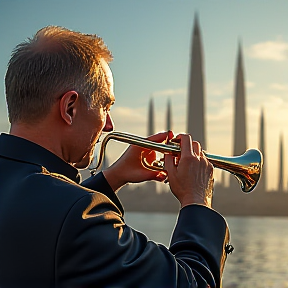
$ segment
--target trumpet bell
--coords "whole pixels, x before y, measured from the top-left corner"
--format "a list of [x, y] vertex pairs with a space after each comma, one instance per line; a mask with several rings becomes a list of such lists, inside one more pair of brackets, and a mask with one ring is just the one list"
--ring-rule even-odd
[[245, 153], [239, 156], [227, 157], [209, 154], [210, 153], [204, 152], [207, 158], [214, 166], [218, 168], [229, 172], [236, 177], [241, 187], [241, 190], [246, 193], [253, 191], [257, 185], [260, 179], [262, 170], [263, 162], [263, 157], [261, 152], [257, 149], [248, 149]]

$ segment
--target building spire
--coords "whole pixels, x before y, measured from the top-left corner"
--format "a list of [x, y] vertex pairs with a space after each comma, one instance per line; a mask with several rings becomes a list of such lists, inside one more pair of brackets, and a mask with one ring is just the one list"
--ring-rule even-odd
[[[266, 160], [265, 157], [265, 126], [264, 115], [264, 111], [262, 107], [261, 111], [260, 122], [260, 135], [259, 146], [259, 150], [262, 152], [264, 160], [265, 160]], [[267, 165], [266, 161], [265, 161], [265, 165], [262, 169], [261, 177], [260, 181], [258, 185], [259, 187], [258, 189], [262, 191], [262, 192], [266, 192], [267, 191], [266, 178], [266, 171], [265, 166], [268, 166]]]
[[206, 144], [206, 135], [205, 112], [205, 94], [204, 89], [203, 54], [201, 34], [199, 26], [198, 16], [199, 15], [195, 14], [194, 21], [194, 26], [192, 38], [191, 64], [190, 69], [188, 97], [187, 125], [187, 132], [192, 135], [193, 139], [194, 139], [200, 142], [203, 149], [207, 149]]
[[279, 192], [283, 192], [283, 136], [281, 133], [280, 137], [279, 146], [279, 175], [278, 190]]
[[[236, 69], [235, 79], [234, 102], [234, 127], [233, 132], [234, 130], [233, 139], [234, 143], [233, 144], [233, 155], [238, 156], [242, 154], [246, 151], [247, 147], [246, 132], [246, 103], [244, 72], [242, 54], [241, 44], [239, 40], [238, 51]], [[236, 183], [235, 179], [231, 174], [230, 179], [230, 189], [236, 189], [235, 187]]]
[[166, 125], [166, 129], [167, 131], [172, 130], [172, 116], [171, 105], [171, 101], [169, 98], [167, 103], [167, 107], [166, 122], [167, 120]]
[[237, 65], [236, 69], [235, 82], [234, 115], [234, 138], [233, 155], [237, 156], [242, 154], [246, 151], [247, 147], [246, 130], [246, 100], [245, 85], [244, 72], [242, 54], [241, 44], [239, 41], [238, 52]]
[[148, 119], [148, 136], [155, 134], [154, 123], [154, 107], [153, 98], [151, 98], [149, 102]]
[[200, 32], [199, 19], [198, 14], [196, 11], [194, 18], [194, 23], [193, 36], [201, 37]]

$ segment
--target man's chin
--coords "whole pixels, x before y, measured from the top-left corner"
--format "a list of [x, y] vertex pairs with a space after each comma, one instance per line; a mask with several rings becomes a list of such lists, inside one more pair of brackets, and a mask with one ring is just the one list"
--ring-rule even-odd
[[89, 167], [90, 163], [91, 162], [89, 158], [83, 158], [80, 162], [74, 163], [73, 166], [78, 169], [85, 169]]
[[73, 165], [74, 167], [80, 170], [81, 170], [85, 169], [89, 167], [89, 165], [86, 165], [82, 164], [84, 165], [80, 164], [79, 165], [77, 164]]
[[73, 166], [78, 169], [85, 169], [91, 166], [96, 166], [96, 163], [93, 163], [96, 161], [97, 157], [94, 157], [94, 149], [90, 149], [79, 162], [74, 163]]

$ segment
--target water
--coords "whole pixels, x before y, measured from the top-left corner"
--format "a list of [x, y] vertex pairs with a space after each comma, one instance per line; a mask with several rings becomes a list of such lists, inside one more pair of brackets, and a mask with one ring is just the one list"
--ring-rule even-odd
[[[228, 256], [223, 277], [223, 288], [288, 288], [288, 218], [266, 217], [226, 217], [231, 233], [231, 242], [235, 249], [233, 253]], [[126, 222], [135, 229], [144, 232], [150, 239], [168, 246], [169, 244], [171, 233], [175, 225], [177, 215], [172, 214], [154, 213], [132, 213], [126, 212]]]

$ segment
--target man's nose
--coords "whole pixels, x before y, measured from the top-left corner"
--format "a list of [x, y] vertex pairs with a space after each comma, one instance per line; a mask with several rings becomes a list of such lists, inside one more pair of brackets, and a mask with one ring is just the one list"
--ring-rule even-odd
[[103, 129], [103, 132], [110, 132], [114, 130], [114, 124], [112, 118], [110, 114], [110, 112], [108, 112], [106, 116], [106, 121], [105, 125]]

